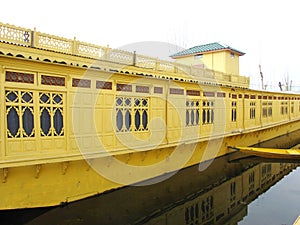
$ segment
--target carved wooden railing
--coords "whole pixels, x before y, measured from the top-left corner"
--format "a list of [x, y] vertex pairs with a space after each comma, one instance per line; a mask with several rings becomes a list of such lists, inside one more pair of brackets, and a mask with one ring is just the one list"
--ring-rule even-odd
[[247, 88], [249, 84], [249, 78], [240, 76], [238, 75], [226, 74], [203, 68], [182, 64], [176, 63], [147, 56], [137, 54], [117, 49], [81, 42], [75, 39], [69, 39], [43, 33], [36, 31], [36, 29], [32, 30], [2, 23], [0, 21], [0, 41], [25, 46], [48, 50], [75, 55], [98, 59], [126, 65], [133, 65], [138, 67], [145, 68], [160, 72], [166, 72], [178, 74], [181, 77], [187, 79], [213, 79], [219, 82], [232, 83], [238, 83]]

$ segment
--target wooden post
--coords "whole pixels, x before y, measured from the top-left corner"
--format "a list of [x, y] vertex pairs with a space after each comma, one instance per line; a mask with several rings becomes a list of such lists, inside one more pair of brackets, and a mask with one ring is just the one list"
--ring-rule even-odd
[[134, 51], [133, 54], [133, 66], [136, 66], [136, 51]]
[[174, 73], [178, 73], [178, 67], [177, 63], [174, 62], [173, 64], [174, 68], [174, 72], [173, 70]]
[[38, 38], [36, 30], [36, 29], [35, 27], [33, 31], [31, 31], [31, 47], [37, 47], [38, 43]]
[[104, 59], [107, 60], [111, 59], [110, 58], [110, 49], [108, 44], [107, 47], [105, 49]]
[[78, 44], [75, 36], [74, 39], [73, 39], [71, 48], [73, 48], [71, 50], [72, 54], [76, 54], [75, 55], [79, 53], [78, 48]]
[[155, 70], [158, 71], [159, 67], [159, 62], [158, 58], [156, 58], [155, 65]]

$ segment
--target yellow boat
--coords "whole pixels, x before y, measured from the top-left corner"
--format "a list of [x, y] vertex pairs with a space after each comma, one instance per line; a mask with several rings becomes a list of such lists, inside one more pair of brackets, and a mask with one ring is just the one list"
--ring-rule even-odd
[[241, 152], [244, 153], [255, 156], [257, 156], [265, 158], [284, 159], [300, 159], [300, 150], [294, 149], [282, 149], [266, 148], [246, 147], [231, 147], [231, 148]]

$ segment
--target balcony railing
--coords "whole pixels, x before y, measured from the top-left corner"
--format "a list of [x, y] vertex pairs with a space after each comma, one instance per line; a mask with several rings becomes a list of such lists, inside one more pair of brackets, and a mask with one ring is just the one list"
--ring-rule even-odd
[[7, 24], [0, 23], [0, 42], [4, 42], [14, 44], [58, 52], [80, 56], [98, 59], [120, 64], [137, 66], [137, 67], [149, 69], [159, 72], [175, 73], [179, 77], [186, 79], [195, 79], [199, 80], [202, 79], [215, 80], [221, 83], [234, 83], [247, 88], [249, 84], [249, 78], [233, 74], [226, 74], [203, 68], [162, 60], [155, 58], [117, 49], [113, 49], [108, 47], [100, 46], [79, 41], [75, 39], [69, 39], [43, 33], [39, 32], [35, 29], [34, 30], [23, 28]]

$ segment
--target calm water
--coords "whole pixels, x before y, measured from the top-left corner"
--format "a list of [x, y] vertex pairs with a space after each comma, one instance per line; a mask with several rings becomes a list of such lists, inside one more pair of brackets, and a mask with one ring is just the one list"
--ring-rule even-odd
[[72, 225], [95, 224], [137, 224], [162, 225], [231, 224], [244, 225], [248, 224], [261, 225], [292, 224], [300, 213], [300, 166], [297, 170], [297, 164], [287, 162], [283, 163], [263, 162], [255, 160], [250, 160], [237, 161], [229, 163], [231, 156], [226, 156], [214, 160], [205, 171], [199, 172], [199, 165], [182, 170], [170, 178], [153, 185], [135, 186], [124, 188], [63, 206], [44, 209], [9, 211], [0, 211], [0, 225], [7, 225], [17, 224], [38, 225]]
[[265, 193], [259, 196], [255, 201], [251, 202], [248, 206], [248, 211], [247, 216], [244, 217], [242, 221], [238, 223], [239, 225], [258, 224], [267, 224], [265, 225], [274, 224], [280, 224], [292, 225], [297, 218], [300, 214], [300, 167], [281, 180], [277, 184], [273, 186]]

